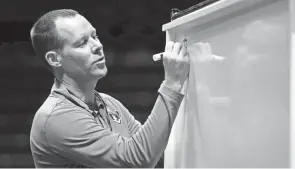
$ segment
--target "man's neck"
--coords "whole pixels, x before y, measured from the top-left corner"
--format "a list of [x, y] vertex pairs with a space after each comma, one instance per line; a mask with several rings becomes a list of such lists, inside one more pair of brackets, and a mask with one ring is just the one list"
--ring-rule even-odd
[[75, 95], [84, 102], [89, 105], [93, 105], [94, 101], [95, 92], [95, 88], [97, 81], [98, 80], [92, 80], [78, 79], [74, 79], [66, 75], [64, 75], [60, 80], [68, 86], [72, 93], [73, 91]]

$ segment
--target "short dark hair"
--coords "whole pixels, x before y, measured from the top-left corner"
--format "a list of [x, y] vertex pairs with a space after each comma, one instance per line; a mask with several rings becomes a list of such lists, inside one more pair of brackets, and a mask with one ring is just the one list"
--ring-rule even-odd
[[44, 56], [48, 51], [53, 50], [57, 50], [62, 49], [62, 48], [64, 44], [64, 38], [60, 37], [57, 31], [55, 21], [59, 18], [63, 18], [74, 17], [78, 14], [80, 14], [76, 11], [71, 9], [56, 9], [58, 10], [53, 10], [46, 13], [39, 18], [35, 23], [32, 28], [30, 32], [31, 42], [37, 57], [38, 58], [42, 61], [49, 70], [51, 70], [51, 68], [46, 60]]

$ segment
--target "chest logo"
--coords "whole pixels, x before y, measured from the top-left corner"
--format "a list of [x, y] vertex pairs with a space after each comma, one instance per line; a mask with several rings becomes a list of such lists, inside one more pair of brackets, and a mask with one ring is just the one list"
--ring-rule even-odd
[[121, 124], [121, 117], [118, 111], [113, 111], [115, 112], [111, 112], [110, 115], [111, 119], [116, 122], [116, 123]]

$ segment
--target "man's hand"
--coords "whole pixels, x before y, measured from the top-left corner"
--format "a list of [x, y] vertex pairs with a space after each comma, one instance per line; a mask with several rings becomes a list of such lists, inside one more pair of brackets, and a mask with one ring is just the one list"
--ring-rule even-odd
[[183, 46], [181, 43], [177, 42], [175, 43], [171, 41], [168, 41], [166, 45], [164, 54], [163, 55], [163, 61], [165, 73], [165, 79], [164, 84], [174, 90], [180, 92], [184, 83], [188, 76], [189, 70], [189, 58], [186, 50], [186, 46]]

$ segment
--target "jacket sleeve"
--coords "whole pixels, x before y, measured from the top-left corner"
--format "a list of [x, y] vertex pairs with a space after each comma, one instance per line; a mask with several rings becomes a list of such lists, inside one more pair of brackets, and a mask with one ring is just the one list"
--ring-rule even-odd
[[154, 167], [161, 156], [167, 144], [171, 129], [181, 102], [183, 98], [183, 95], [170, 89], [162, 83], [160, 89], [158, 90], [159, 94], [151, 114], [141, 128], [130, 137], [124, 137], [107, 129], [99, 125], [90, 114], [88, 114], [77, 108], [73, 110], [73, 108], [61, 106], [62, 104], [56, 107], [55, 111], [59, 111], [61, 112], [51, 116], [46, 123], [44, 130], [48, 146], [56, 153], [88, 167], [119, 167], [123, 168], [132, 167], [146, 167], [144, 168]]
[[135, 119], [133, 115], [125, 108], [126, 113], [125, 113], [128, 125], [128, 128], [130, 136], [131, 136], [137, 132], [142, 126], [142, 125], [139, 121]]

